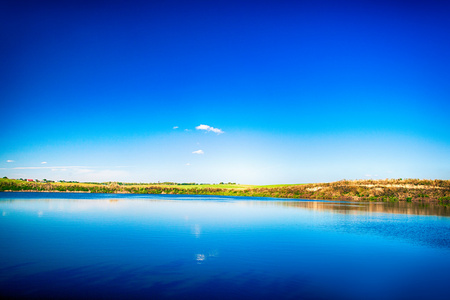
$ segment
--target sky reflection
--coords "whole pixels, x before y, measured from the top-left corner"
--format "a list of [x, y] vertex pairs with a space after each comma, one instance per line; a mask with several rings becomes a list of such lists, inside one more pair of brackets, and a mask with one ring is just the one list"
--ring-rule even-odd
[[[404, 294], [412, 299], [425, 295], [426, 285], [417, 285], [417, 278], [433, 278], [434, 290], [426, 295], [436, 299], [443, 295], [446, 284], [446, 273], [450, 266], [450, 217], [432, 215], [442, 211], [431, 207], [422, 208], [409, 205], [366, 203], [342, 203], [322, 201], [278, 201], [224, 197], [217, 201], [199, 197], [146, 196], [142, 197], [91, 194], [63, 197], [35, 193], [36, 199], [24, 193], [2, 193], [0, 203], [0, 239], [5, 242], [0, 244], [0, 288], [6, 296], [22, 296], [32, 292], [37, 297], [65, 297], [68, 290], [76, 297], [82, 297], [84, 293], [98, 297], [172, 298], [187, 297], [216, 297], [218, 293], [239, 299], [281, 297], [337, 299], [396, 299], [408, 287], [414, 292]], [[368, 296], [367, 290], [375, 291]]]

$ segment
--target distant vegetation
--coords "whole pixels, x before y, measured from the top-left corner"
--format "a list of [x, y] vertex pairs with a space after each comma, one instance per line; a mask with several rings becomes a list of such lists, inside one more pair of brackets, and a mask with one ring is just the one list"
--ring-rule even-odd
[[181, 184], [173, 183], [145, 184], [119, 183], [115, 182], [99, 183], [53, 182], [45, 181], [33, 182], [3, 178], [0, 182], [0, 191], [28, 191], [71, 192], [112, 193], [164, 194], [217, 195], [263, 197], [271, 197], [305, 199], [347, 200], [354, 201], [387, 201], [394, 202], [398, 201], [411, 202], [438, 203], [446, 206], [450, 205], [450, 180], [391, 179], [381, 180], [343, 180], [338, 182], [291, 185], [278, 185], [262, 186], [240, 185], [232, 183], [223, 183], [214, 185], [206, 184], [185, 183]]

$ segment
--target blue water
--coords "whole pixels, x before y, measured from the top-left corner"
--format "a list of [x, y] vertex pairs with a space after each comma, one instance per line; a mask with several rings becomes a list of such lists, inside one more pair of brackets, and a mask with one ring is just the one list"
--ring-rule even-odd
[[22, 298], [71, 298], [222, 299], [448, 299], [448, 275], [450, 271], [450, 218], [448, 208], [392, 203], [343, 203], [327, 201], [287, 201], [278, 199], [231, 197], [151, 195], [66, 194], [61, 193], [0, 193], [0, 296]]

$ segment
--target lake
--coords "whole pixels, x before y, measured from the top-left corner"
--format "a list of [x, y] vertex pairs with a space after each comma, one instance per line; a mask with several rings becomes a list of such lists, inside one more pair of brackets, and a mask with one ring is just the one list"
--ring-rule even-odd
[[219, 299], [449, 299], [450, 247], [450, 208], [402, 203], [365, 203], [259, 198], [206, 196], [55, 193], [23, 193], [0, 193], [0, 296], [22, 298], [74, 298]]

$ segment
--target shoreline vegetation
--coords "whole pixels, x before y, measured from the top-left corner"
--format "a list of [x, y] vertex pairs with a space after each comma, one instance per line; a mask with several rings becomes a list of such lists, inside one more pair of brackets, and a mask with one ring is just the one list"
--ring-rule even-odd
[[368, 180], [344, 180], [328, 183], [294, 184], [258, 186], [254, 185], [224, 184], [200, 184], [154, 183], [145, 184], [141, 183], [125, 183], [117, 182], [95, 183], [63, 182], [33, 182], [3, 178], [0, 182], [0, 191], [5, 192], [23, 191], [32, 192], [74, 192], [97, 193], [122, 193], [145, 194], [172, 194], [205, 195], [238, 196], [263, 197], [328, 200], [363, 201], [432, 203], [446, 206], [450, 206], [450, 180], [402, 179]]

